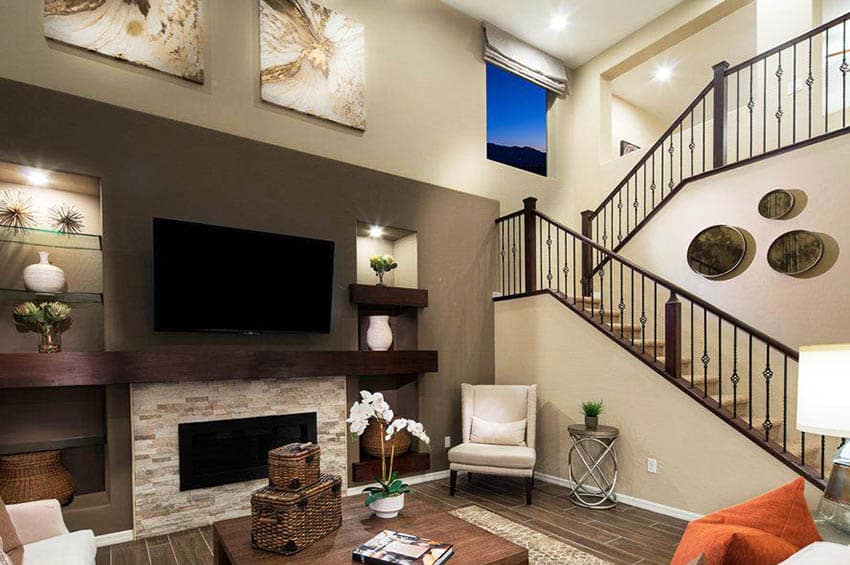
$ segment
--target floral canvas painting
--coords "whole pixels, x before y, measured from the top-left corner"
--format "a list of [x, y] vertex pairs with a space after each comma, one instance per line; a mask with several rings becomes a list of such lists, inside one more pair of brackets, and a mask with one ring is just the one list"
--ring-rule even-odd
[[267, 102], [346, 125], [361, 130], [365, 130], [365, 50], [364, 27], [350, 18], [307, 0], [260, 0], [260, 40], [261, 98]]
[[205, 0], [44, 0], [44, 30], [47, 38], [135, 64], [154, 69], [199, 83], [204, 82], [203, 40], [203, 8]]

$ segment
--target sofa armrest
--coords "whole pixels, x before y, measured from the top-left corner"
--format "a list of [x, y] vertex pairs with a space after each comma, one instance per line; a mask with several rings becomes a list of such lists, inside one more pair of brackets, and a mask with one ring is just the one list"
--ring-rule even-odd
[[22, 545], [29, 544], [53, 537], [68, 534], [69, 532], [64, 522], [61, 511], [61, 507], [58, 500], [44, 500], [8, 505], [7, 509]]

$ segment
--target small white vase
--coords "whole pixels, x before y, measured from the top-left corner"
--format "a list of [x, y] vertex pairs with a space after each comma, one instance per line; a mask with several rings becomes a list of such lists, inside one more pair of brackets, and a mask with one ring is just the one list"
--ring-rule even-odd
[[64, 289], [66, 280], [64, 271], [60, 268], [49, 263], [49, 253], [41, 250], [39, 254], [40, 259], [39, 263], [27, 266], [23, 271], [23, 276], [26, 289], [30, 291], [44, 293], [56, 293], [60, 292]]
[[389, 519], [390, 518], [395, 518], [404, 507], [404, 492], [400, 495], [378, 499], [370, 503], [369, 507], [375, 514], [379, 518]]
[[389, 316], [385, 315], [376, 315], [374, 316], [369, 316], [369, 325], [366, 336], [367, 345], [371, 351], [387, 351], [391, 347], [393, 340], [392, 330], [389, 324]]

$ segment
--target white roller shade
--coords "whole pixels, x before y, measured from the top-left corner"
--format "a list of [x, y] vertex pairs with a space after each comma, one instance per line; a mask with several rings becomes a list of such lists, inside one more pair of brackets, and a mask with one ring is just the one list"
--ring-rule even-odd
[[562, 61], [524, 42], [490, 23], [485, 22], [484, 60], [520, 76], [559, 95], [569, 94], [566, 69]]

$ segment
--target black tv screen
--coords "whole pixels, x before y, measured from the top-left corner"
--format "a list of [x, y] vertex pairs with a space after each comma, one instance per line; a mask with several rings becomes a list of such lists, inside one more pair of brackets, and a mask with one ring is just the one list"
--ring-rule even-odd
[[155, 218], [153, 224], [155, 331], [195, 331], [251, 333], [276, 332], [309, 332], [326, 333], [330, 332], [333, 278], [334, 242], [307, 238]]

